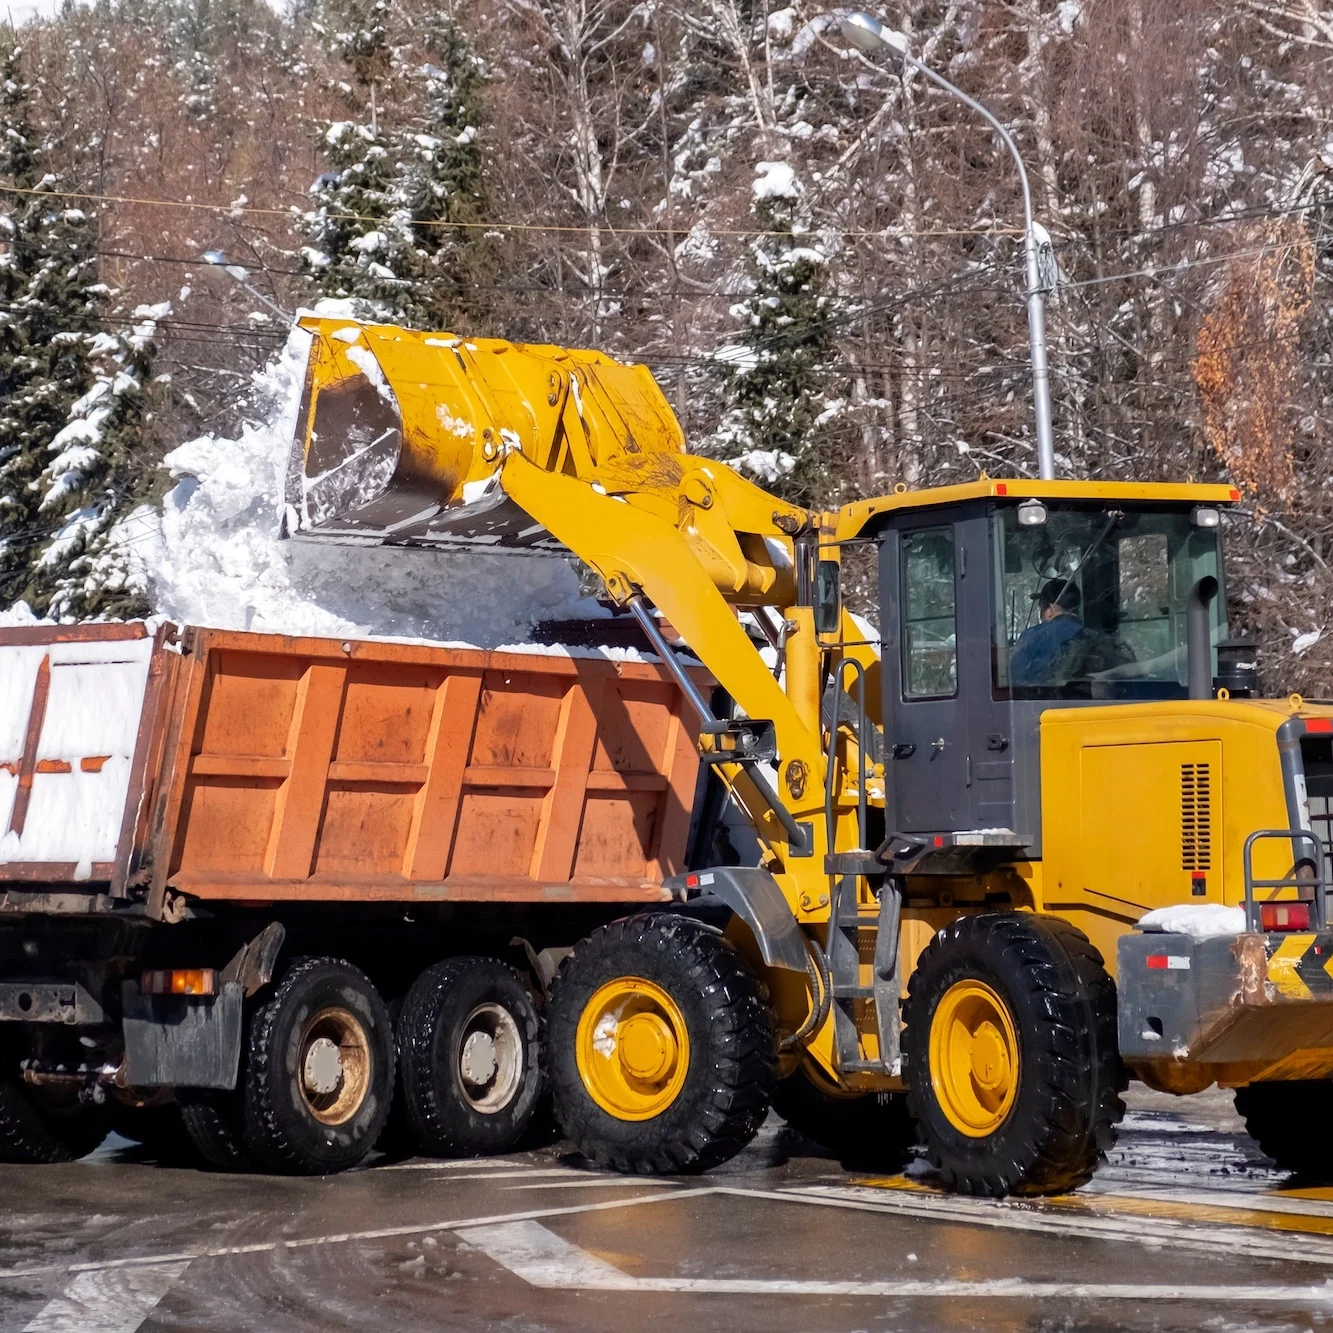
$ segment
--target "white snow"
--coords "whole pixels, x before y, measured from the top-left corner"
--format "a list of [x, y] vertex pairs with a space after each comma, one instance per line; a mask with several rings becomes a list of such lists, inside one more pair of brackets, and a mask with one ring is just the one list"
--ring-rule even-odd
[[793, 169], [788, 163], [761, 161], [756, 166], [756, 178], [751, 187], [754, 200], [761, 200], [775, 197], [795, 199], [799, 196], [801, 190]]
[[1156, 909], [1141, 917], [1137, 924], [1139, 929], [1146, 931], [1184, 934], [1196, 939], [1238, 934], [1246, 930], [1245, 913], [1243, 907], [1228, 907], [1217, 903], [1194, 904], [1186, 903]]
[[3, 646], [0, 652], [0, 819], [8, 827], [18, 784], [18, 771], [36, 680], [44, 659], [50, 662], [49, 697], [34, 760], [40, 767], [33, 777], [30, 802], [22, 835], [10, 832], [0, 844], [0, 861], [75, 862], [90, 878], [92, 863], [115, 859], [147, 677], [153, 639], [138, 640]]
[[[493, 648], [522, 645], [538, 620], [603, 615], [596, 603], [578, 597], [578, 579], [569, 561], [561, 556], [446, 552], [329, 544], [279, 538], [286, 469], [298, 413], [310, 335], [296, 329], [279, 357], [257, 379], [249, 409], [257, 419], [242, 421], [231, 438], [204, 436], [177, 447], [164, 461], [177, 484], [164, 498], [161, 512], [142, 507], [119, 525], [116, 535], [142, 564], [159, 613], [178, 622], [224, 628], [340, 637], [391, 637]], [[347, 312], [334, 303], [321, 303], [315, 313], [345, 317]], [[370, 365], [383, 381], [378, 365], [366, 351]], [[607, 656], [637, 656], [633, 651], [611, 653]]]
[[1302, 654], [1315, 645], [1322, 639], [1324, 629], [1320, 627], [1311, 631], [1297, 635], [1292, 642], [1292, 652], [1297, 655]]
[[751, 449], [730, 460], [734, 466], [750, 473], [764, 483], [774, 483], [792, 471], [796, 465], [796, 458], [784, 451]]

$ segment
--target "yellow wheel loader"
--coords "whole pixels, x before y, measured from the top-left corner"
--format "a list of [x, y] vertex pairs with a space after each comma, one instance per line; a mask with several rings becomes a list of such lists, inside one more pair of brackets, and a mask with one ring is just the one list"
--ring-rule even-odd
[[[289, 477], [284, 529], [294, 539], [514, 552], [568, 550], [598, 575], [610, 604], [633, 616], [694, 707], [703, 769], [729, 800], [700, 802], [701, 821], [726, 804], [743, 812], [760, 848], [756, 865], [700, 864], [671, 882], [680, 910], [625, 917], [598, 930], [568, 954], [548, 994], [548, 1062], [563, 1129], [591, 1159], [629, 1172], [704, 1170], [741, 1149], [774, 1103], [798, 1128], [838, 1149], [898, 1165], [918, 1138], [947, 1188], [992, 1196], [1062, 1192], [1087, 1181], [1114, 1137], [1128, 1077], [1176, 1094], [1232, 1086], [1253, 1134], [1284, 1167], [1327, 1171], [1333, 1159], [1322, 1132], [1281, 1133], [1296, 1115], [1309, 1129], [1333, 1106], [1333, 949], [1324, 896], [1333, 796], [1333, 708], [1259, 697], [1252, 644], [1227, 638], [1220, 512], [1240, 495], [1228, 486], [989, 479], [865, 499], [834, 512], [812, 512], [775, 498], [722, 463], [687, 453], [679, 425], [647, 370], [588, 352], [307, 318], [313, 348]], [[842, 566], [877, 568], [878, 640], [841, 605]], [[717, 688], [703, 691], [684, 654], [705, 665]]]

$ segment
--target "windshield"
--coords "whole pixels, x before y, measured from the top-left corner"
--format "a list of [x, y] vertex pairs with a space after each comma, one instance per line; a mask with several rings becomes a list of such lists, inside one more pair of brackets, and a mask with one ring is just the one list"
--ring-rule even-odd
[[[1190, 513], [1048, 506], [1044, 525], [1020, 526], [1016, 506], [997, 510], [991, 520], [996, 553], [995, 684], [998, 697], [1143, 699], [1183, 697], [1187, 691], [1185, 602], [1196, 581], [1208, 574], [1221, 580], [1216, 529], [1194, 527]], [[1212, 603], [1212, 642], [1225, 636], [1225, 600], [1220, 594]]]

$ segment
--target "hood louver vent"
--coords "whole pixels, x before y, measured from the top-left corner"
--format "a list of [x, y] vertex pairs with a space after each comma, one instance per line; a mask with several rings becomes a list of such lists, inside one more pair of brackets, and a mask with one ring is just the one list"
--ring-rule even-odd
[[1189, 871], [1206, 871], [1211, 869], [1212, 834], [1211, 815], [1211, 766], [1207, 763], [1181, 764], [1181, 831], [1182, 869]]

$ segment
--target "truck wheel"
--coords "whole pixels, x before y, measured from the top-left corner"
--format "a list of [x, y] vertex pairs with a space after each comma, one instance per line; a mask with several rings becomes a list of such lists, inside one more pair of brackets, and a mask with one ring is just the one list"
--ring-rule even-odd
[[1235, 1110], [1244, 1119], [1247, 1131], [1265, 1153], [1283, 1169], [1320, 1182], [1333, 1181], [1333, 1149], [1320, 1127], [1327, 1126], [1333, 1118], [1333, 1082], [1326, 1080], [1259, 1083], [1240, 1088], [1235, 1093]]
[[1082, 933], [1060, 919], [1014, 913], [961, 917], [933, 938], [911, 975], [903, 1042], [909, 1105], [946, 1188], [973, 1195], [1054, 1194], [1085, 1184], [1114, 1138], [1125, 1109], [1119, 1095], [1125, 1084], [1116, 1044], [1115, 988], [1097, 952]]
[[105, 1106], [83, 1102], [74, 1088], [32, 1088], [9, 1076], [0, 1077], [0, 1162], [42, 1164], [77, 1160], [96, 1149], [106, 1137], [109, 1125]]
[[840, 1160], [897, 1173], [909, 1162], [918, 1134], [903, 1093], [838, 1095], [819, 1086], [803, 1067], [776, 1083], [771, 1107], [794, 1130], [834, 1153]]
[[578, 945], [562, 965], [552, 991], [548, 1015], [548, 1051], [556, 1115], [567, 1137], [591, 1160], [619, 1171], [662, 1174], [702, 1171], [730, 1159], [751, 1141], [767, 1114], [776, 1068], [774, 1020], [757, 981], [733, 947], [707, 925], [676, 915], [639, 915], [605, 925]]
[[406, 1110], [423, 1151], [442, 1156], [481, 1156], [506, 1152], [518, 1144], [533, 1117], [541, 1088], [539, 1021], [535, 1006], [517, 971], [498, 960], [485, 957], [456, 957], [430, 967], [417, 979], [404, 1002], [399, 1031], [402, 1088]]
[[242, 1135], [243, 1109], [239, 1093], [204, 1089], [178, 1089], [177, 1099], [183, 1126], [190, 1143], [207, 1164], [222, 1171], [245, 1173], [257, 1171], [259, 1167], [245, 1146]]
[[272, 1171], [298, 1175], [328, 1174], [355, 1166], [371, 1151], [388, 1117], [394, 1077], [394, 1054], [389, 1016], [374, 986], [361, 971], [345, 961], [307, 957], [294, 962], [268, 998], [256, 1007], [250, 1021], [242, 1069], [244, 1144], [255, 1159]]

